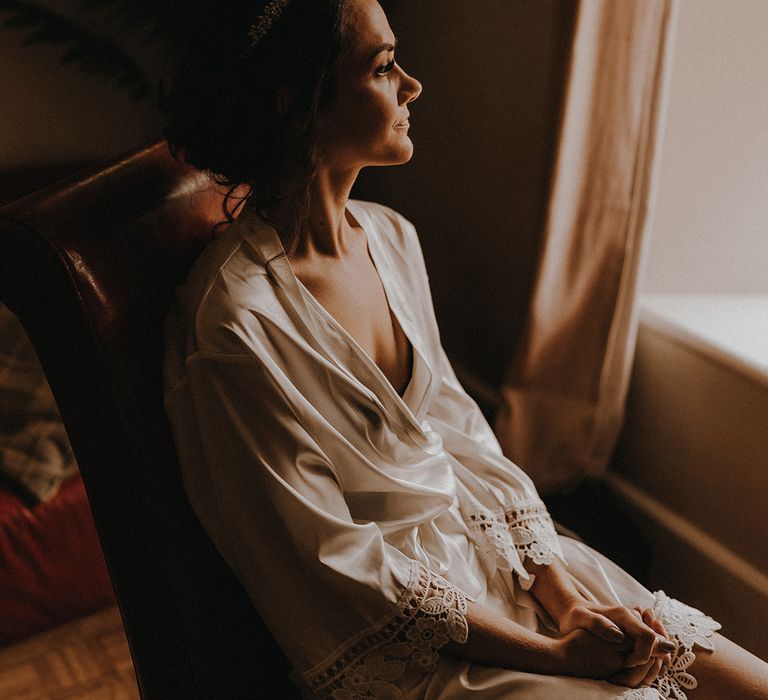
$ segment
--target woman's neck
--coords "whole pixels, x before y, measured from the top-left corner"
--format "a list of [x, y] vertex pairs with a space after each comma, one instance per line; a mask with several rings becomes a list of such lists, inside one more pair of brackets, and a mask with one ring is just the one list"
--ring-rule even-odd
[[[303, 260], [317, 257], [330, 258], [341, 258], [350, 251], [354, 232], [346, 217], [346, 205], [352, 188], [360, 169], [342, 172], [319, 168], [309, 188], [309, 204], [296, 250], [290, 256], [293, 260]], [[283, 232], [292, 230], [295, 213], [294, 198], [289, 196], [268, 211], [269, 215]]]

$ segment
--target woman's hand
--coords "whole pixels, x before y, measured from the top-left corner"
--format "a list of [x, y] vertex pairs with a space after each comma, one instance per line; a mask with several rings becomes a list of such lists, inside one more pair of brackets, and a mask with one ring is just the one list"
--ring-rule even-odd
[[[662, 656], [651, 657], [648, 663], [630, 668], [607, 679], [611, 682], [632, 687], [651, 684], [663, 670], [671, 664], [671, 653], [666, 653]], [[643, 610], [636, 607], [633, 611], [639, 614], [643, 622], [664, 638], [668, 638], [668, 634], [660, 621], [654, 618], [653, 613], [650, 609]], [[673, 642], [667, 642], [674, 647]]]
[[[536, 577], [530, 591], [556, 623], [564, 638], [578, 631], [586, 631], [605, 646], [606, 660], [612, 660], [618, 650], [622, 658], [622, 667], [616, 669], [614, 677], [600, 676], [624, 685], [635, 685], [652, 682], [659, 674], [664, 664], [672, 663], [669, 654], [675, 647], [661, 624], [655, 619], [651, 610], [633, 610], [620, 606], [602, 606], [587, 600], [580, 594], [561, 562], [555, 560], [549, 565], [538, 565], [526, 559], [525, 566]], [[589, 667], [581, 667], [579, 675], [596, 676]], [[581, 644], [582, 635], [576, 641]], [[595, 643], [587, 638], [587, 642]]]
[[[646, 662], [632, 667], [627, 667], [627, 655], [632, 652], [628, 648], [628, 638], [622, 643], [610, 642], [582, 628], [578, 628], [559, 640], [562, 670], [558, 672], [567, 675], [603, 679], [615, 684], [633, 688], [651, 683], [658, 677], [662, 670], [669, 662], [669, 654], [652, 657]], [[655, 628], [660, 635], [664, 629], [658, 621], [653, 621]]]
[[558, 621], [561, 634], [566, 636], [577, 630], [585, 630], [602, 640], [611, 644], [622, 652], [624, 669], [608, 679], [614, 682], [632, 687], [653, 682], [663, 668], [671, 663], [670, 653], [675, 648], [661, 622], [655, 619], [652, 610], [630, 609], [619, 606], [605, 606], [583, 602], [572, 606], [563, 613]]
[[559, 675], [563, 675], [602, 679], [608, 679], [625, 672], [625, 657], [626, 653], [621, 644], [609, 642], [584, 629], [575, 629], [567, 635], [556, 641], [557, 656], [559, 661], [558, 667], [555, 672]]

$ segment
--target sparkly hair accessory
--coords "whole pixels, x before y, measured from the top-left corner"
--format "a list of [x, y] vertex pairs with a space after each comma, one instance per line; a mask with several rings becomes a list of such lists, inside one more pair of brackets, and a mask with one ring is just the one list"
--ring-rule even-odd
[[267, 4], [262, 12], [257, 19], [255, 24], [249, 28], [248, 35], [252, 40], [251, 48], [259, 42], [269, 30], [273, 24], [281, 15], [289, 0], [271, 0]]

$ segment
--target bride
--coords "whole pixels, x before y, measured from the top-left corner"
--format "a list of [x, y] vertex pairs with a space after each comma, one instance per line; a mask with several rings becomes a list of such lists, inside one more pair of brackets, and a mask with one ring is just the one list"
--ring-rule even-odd
[[308, 697], [348, 700], [368, 698], [568, 698], [768, 698], [768, 666], [718, 633], [719, 623], [659, 591], [652, 594], [613, 563], [580, 542], [558, 535], [529, 477], [503, 455], [487, 422], [459, 383], [441, 346], [419, 241], [412, 224], [386, 206], [348, 199], [361, 168], [405, 163], [411, 158], [410, 109], [423, 87], [395, 61], [396, 39], [377, 0], [272, 0], [260, 9], [234, 2], [207, 26], [206, 46], [196, 45], [181, 68], [167, 102], [167, 137], [172, 150], [231, 189], [224, 206], [231, 224], [208, 245], [192, 271], [168, 320], [165, 396], [190, 502], [209, 535], [242, 583], [295, 670], [294, 679]]

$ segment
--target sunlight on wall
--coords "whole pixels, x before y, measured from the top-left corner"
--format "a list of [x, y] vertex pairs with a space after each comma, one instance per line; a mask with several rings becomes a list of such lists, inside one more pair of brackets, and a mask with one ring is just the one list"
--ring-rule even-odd
[[656, 211], [654, 216], [645, 288], [649, 293], [768, 293], [768, 87], [768, 54], [765, 39], [768, 34], [768, 3], [764, 0], [680, 0]]

